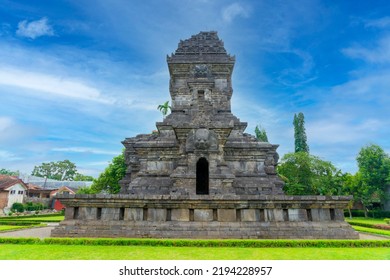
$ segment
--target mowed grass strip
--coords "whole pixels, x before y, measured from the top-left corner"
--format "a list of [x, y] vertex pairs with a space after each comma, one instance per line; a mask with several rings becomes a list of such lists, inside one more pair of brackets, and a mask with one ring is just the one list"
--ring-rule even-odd
[[35, 225], [0, 225], [0, 232], [12, 231], [16, 230], [32, 228], [38, 227], [42, 227], [47, 226], [44, 224], [39, 224]]
[[14, 230], [26, 228], [30, 227], [28, 226], [21, 226], [5, 225], [0, 225], [0, 232]]
[[23, 245], [13, 244], [0, 244], [0, 260], [390, 260], [390, 252], [389, 248], [226, 248], [172, 247], [132, 246], [98, 246], [76, 245], [59, 245], [27, 244]]
[[54, 216], [52, 217], [31, 217], [18, 219], [18, 220], [33, 221], [51, 222], [59, 222], [64, 220], [64, 216]]
[[364, 223], [372, 225], [379, 224], [386, 224], [386, 222], [384, 220], [384, 219], [365, 218], [364, 218], [363, 217], [359, 217], [355, 218], [351, 218], [353, 219], [347, 218], [344, 219], [348, 222], [353, 222]]
[[368, 233], [376, 234], [390, 237], [390, 231], [388, 230], [383, 230], [371, 228], [359, 226], [352, 226], [352, 228], [356, 230], [356, 231]]

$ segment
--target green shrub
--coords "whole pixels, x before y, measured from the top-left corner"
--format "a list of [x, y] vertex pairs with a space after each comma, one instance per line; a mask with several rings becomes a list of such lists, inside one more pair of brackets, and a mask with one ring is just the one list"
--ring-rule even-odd
[[24, 210], [24, 205], [21, 203], [14, 203], [11, 208], [11, 211], [20, 213], [24, 212], [25, 208]]
[[390, 218], [390, 211], [377, 210], [373, 210], [368, 212], [369, 216], [369, 217], [376, 218]]
[[232, 247], [255, 248], [287, 248], [285, 247], [296, 248], [312, 247], [323, 248], [357, 248], [380, 247], [390, 247], [390, 240], [193, 240], [167, 239], [137, 239], [115, 238], [48, 238], [41, 240], [37, 238], [0, 238], [0, 243], [27, 244], [47, 244], [70, 245], [114, 246], [128, 246], [183, 247]]
[[384, 221], [388, 224], [390, 224], [390, 218], [385, 218]]
[[4, 220], [0, 220], [0, 225], [17, 225], [22, 226], [37, 225], [41, 224], [41, 221], [33, 221], [15, 220], [6, 219]]
[[271, 247], [275, 248], [282, 247], [293, 247], [297, 248], [302, 247], [317, 247], [321, 248], [332, 247], [338, 248], [349, 247], [390, 247], [390, 240], [199, 240], [161, 239], [131, 239], [117, 238], [113, 239], [107, 238], [45, 238], [42, 242], [46, 244], [75, 245], [88, 245], [111, 246], [154, 246], [177, 247], [236, 247], [259, 248], [267, 248]]
[[0, 237], [0, 244], [34, 244], [41, 243], [41, 240], [38, 238], [17, 238], [3, 237], [5, 238]]
[[[376, 210], [371, 210], [369, 211], [368, 212], [368, 217], [375, 218], [390, 218], [390, 211]], [[351, 213], [353, 217], [365, 217], [365, 215], [364, 210], [351, 210]], [[345, 217], [349, 217], [349, 213], [348, 210], [344, 210], [344, 215]]]
[[348, 221], [347, 221], [350, 225], [364, 227], [370, 228], [374, 228], [374, 224], [366, 223], [362, 222]]
[[25, 210], [28, 211], [37, 211], [42, 210], [48, 208], [41, 203], [37, 203], [27, 202], [24, 206]]

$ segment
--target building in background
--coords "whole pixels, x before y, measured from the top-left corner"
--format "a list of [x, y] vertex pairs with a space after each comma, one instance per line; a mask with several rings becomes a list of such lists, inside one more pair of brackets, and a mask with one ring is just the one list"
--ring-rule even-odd
[[20, 179], [14, 176], [0, 175], [0, 214], [7, 213], [11, 208], [14, 203], [23, 203], [28, 189], [27, 185]]

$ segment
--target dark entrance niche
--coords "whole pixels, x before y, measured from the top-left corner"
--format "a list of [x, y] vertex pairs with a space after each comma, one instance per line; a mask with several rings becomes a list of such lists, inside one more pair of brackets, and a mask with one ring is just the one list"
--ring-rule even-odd
[[209, 165], [208, 161], [204, 158], [200, 158], [197, 163], [196, 168], [196, 194], [199, 195], [205, 195], [209, 194]]
[[205, 99], [204, 96], [204, 90], [198, 90], [198, 100], [204, 100]]

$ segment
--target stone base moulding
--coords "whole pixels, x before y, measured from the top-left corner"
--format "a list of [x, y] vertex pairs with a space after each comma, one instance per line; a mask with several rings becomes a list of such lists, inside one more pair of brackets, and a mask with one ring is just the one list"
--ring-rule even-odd
[[189, 198], [158, 196], [145, 198], [131, 195], [69, 195], [60, 197], [62, 203], [66, 206], [65, 215], [65, 220], [51, 232], [53, 237], [120, 237], [181, 238], [197, 238], [201, 239], [214, 238], [220, 239], [233, 238], [246, 239], [250, 238], [295, 239], [357, 239], [358, 235], [344, 219], [343, 210], [347, 205], [350, 197], [301, 196], [287, 196], [283, 195], [265, 196], [238, 196], [227, 198]]

